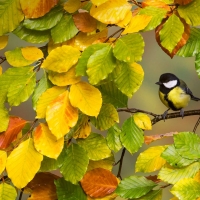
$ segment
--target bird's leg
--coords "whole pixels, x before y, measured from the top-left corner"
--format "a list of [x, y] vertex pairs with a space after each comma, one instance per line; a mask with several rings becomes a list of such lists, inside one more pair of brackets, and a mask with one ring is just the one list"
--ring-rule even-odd
[[170, 109], [170, 108], [166, 110], [162, 115], [164, 122], [166, 117], [168, 113], [168, 112]]
[[184, 116], [184, 112], [183, 107], [180, 111], [180, 114], [183, 119]]

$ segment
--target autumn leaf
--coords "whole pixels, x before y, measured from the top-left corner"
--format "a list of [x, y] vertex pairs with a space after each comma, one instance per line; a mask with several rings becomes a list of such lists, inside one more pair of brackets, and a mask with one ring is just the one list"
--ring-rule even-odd
[[135, 113], [133, 116], [135, 122], [138, 127], [144, 130], [151, 130], [152, 128], [151, 120], [150, 120], [149, 116], [143, 113]]
[[61, 73], [62, 72], [66, 72], [75, 64], [76, 64], [80, 55], [80, 53], [77, 49], [70, 46], [65, 45], [60, 47], [59, 47], [51, 51], [50, 53], [46, 59], [43, 63], [41, 67], [49, 70]]
[[79, 0], [68, 0], [68, 1], [64, 3], [64, 9], [69, 13], [73, 13], [79, 9], [81, 5], [81, 1]]
[[0, 174], [2, 174], [5, 169], [7, 160], [7, 152], [5, 151], [1, 151], [0, 149]]
[[36, 18], [44, 16], [47, 13], [51, 10], [51, 8], [55, 6], [58, 2], [58, 0], [20, 0], [21, 7], [23, 11], [24, 15], [25, 13], [26, 18]]
[[77, 107], [85, 114], [91, 116], [98, 116], [99, 113], [101, 108], [102, 103], [102, 99], [100, 91], [96, 88], [88, 83], [82, 81], [78, 83], [71, 86], [70, 89], [69, 98], [72, 105], [72, 106]]
[[86, 194], [92, 197], [98, 198], [96, 197], [103, 197], [107, 195], [113, 193], [116, 188], [118, 184], [117, 178], [108, 170], [101, 168], [96, 168], [86, 173], [81, 181], [81, 185]]
[[0, 149], [6, 149], [15, 139], [16, 141], [17, 136], [19, 133], [23, 128], [27, 122], [28, 121], [26, 121], [19, 117], [14, 117], [14, 116], [9, 118], [9, 123], [8, 127], [6, 131], [0, 134]]
[[44, 57], [43, 53], [39, 48], [32, 46], [27, 47], [21, 48], [21, 51], [23, 56], [26, 60], [35, 61], [40, 59]]
[[6, 169], [8, 174], [8, 176], [12, 181], [14, 185], [18, 188], [22, 188], [28, 184], [34, 177], [38, 170], [39, 170], [41, 162], [43, 158], [43, 156], [35, 150], [33, 140], [30, 138], [25, 141], [22, 142], [18, 147], [14, 149], [8, 157], [6, 165]]
[[0, 50], [6, 47], [8, 43], [8, 40], [9, 36], [7, 35], [2, 35], [4, 36], [0, 36]]
[[37, 173], [33, 179], [33, 180], [30, 181], [25, 188], [25, 192], [27, 189], [28, 191], [31, 190], [31, 196], [27, 199], [31, 200], [35, 200], [41, 197], [41, 199], [52, 200], [56, 199], [57, 198], [56, 191], [56, 187], [54, 183], [54, 181], [58, 179], [59, 177], [54, 174], [46, 172], [47, 173]]
[[12, 186], [14, 185], [11, 185], [5, 182], [4, 182], [0, 184], [0, 199], [4, 199], [6, 200], [13, 199], [13, 200], [17, 198], [17, 192], [15, 187]]
[[56, 138], [51, 132], [46, 124], [42, 123], [40, 123], [36, 128], [33, 135], [34, 145], [37, 151], [46, 156], [52, 158], [57, 159], [57, 158], [60, 154], [63, 148], [64, 143], [64, 139], [63, 137], [58, 140], [56, 140]]
[[88, 31], [88, 33], [96, 30], [97, 26], [97, 22], [96, 19], [95, 19], [89, 15], [90, 14], [85, 12], [83, 13], [78, 13], [73, 15], [73, 19], [76, 26], [79, 30], [79, 31], [87, 33]]
[[62, 137], [68, 133], [71, 127], [75, 126], [78, 120], [78, 110], [74, 107], [71, 104], [69, 100], [69, 93], [70, 92], [66, 91], [61, 94], [48, 105], [46, 113], [46, 120], [48, 124], [50, 130], [54, 136], [58, 139], [62, 138]]

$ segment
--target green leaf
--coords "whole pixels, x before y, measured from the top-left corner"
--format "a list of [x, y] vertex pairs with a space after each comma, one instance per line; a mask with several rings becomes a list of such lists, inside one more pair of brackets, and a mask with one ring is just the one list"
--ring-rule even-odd
[[117, 108], [127, 107], [128, 99], [128, 97], [121, 92], [116, 86], [114, 83], [115, 82], [108, 82], [108, 83], [98, 86], [98, 88], [100, 91], [102, 95], [103, 101], [103, 103], [110, 103]]
[[27, 66], [33, 63], [33, 61], [27, 60], [23, 57], [22, 53], [21, 48], [18, 47], [13, 50], [11, 51], [6, 51], [5, 53], [6, 59], [10, 65], [14, 66], [15, 67], [20, 67]]
[[178, 154], [177, 150], [175, 149], [174, 145], [170, 145], [161, 155], [171, 166], [176, 167], [182, 167], [187, 166], [192, 163], [196, 161], [194, 160], [192, 160], [184, 158]]
[[135, 169], [136, 172], [152, 172], [160, 169], [166, 162], [161, 156], [161, 153], [165, 150], [166, 146], [154, 146], [156, 147], [151, 147], [146, 150], [139, 155], [136, 162]]
[[162, 200], [162, 190], [160, 189], [158, 190], [153, 190], [149, 192], [145, 195], [139, 198], [129, 199], [132, 200]]
[[42, 31], [50, 29], [56, 25], [61, 19], [63, 15], [62, 7], [60, 6], [55, 6], [52, 10], [42, 17], [34, 19], [25, 19], [23, 24], [27, 29], [36, 30]]
[[138, 198], [146, 194], [156, 186], [156, 185], [153, 181], [149, 180], [148, 180], [144, 177], [140, 176], [130, 176], [130, 177], [123, 179], [119, 184], [116, 190], [115, 191], [120, 197], [125, 198]]
[[192, 2], [186, 5], [182, 6], [178, 6], [178, 9], [177, 9], [180, 16], [181, 17], [185, 19], [186, 23], [187, 23], [193, 26], [197, 26], [200, 25], [200, 17], [199, 13], [200, 7], [200, 1], [198, 0], [193, 0]]
[[26, 28], [21, 24], [21, 25], [17, 27], [18, 28], [14, 30], [13, 33], [21, 39], [31, 43], [39, 43], [37, 44], [41, 43], [46, 42], [49, 40], [50, 36], [48, 29], [47, 31], [42, 31], [30, 30]]
[[68, 40], [74, 37], [78, 32], [78, 30], [75, 25], [73, 19], [72, 15], [68, 14], [64, 14], [63, 16], [57, 25], [51, 29], [51, 35], [54, 42], [55, 43], [60, 43]]
[[[33, 92], [36, 84], [36, 75], [34, 71], [33, 72], [33, 67], [26, 67], [22, 68], [11, 68], [6, 71], [8, 72], [7, 77], [10, 81], [10, 84], [7, 95], [8, 101], [8, 102], [10, 105], [11, 106], [17, 106], [21, 103], [27, 100]], [[13, 77], [16, 77], [18, 78], [13, 80]]]
[[187, 41], [187, 42], [177, 53], [178, 56], [187, 57], [195, 56], [198, 52], [199, 54], [200, 48], [200, 29], [196, 28], [197, 27], [192, 27], [190, 31], [190, 35], [188, 40]]
[[198, 135], [191, 132], [181, 132], [181, 133], [174, 135], [174, 144], [177, 151], [182, 157], [189, 159], [199, 159], [200, 157], [200, 137]]
[[116, 123], [115, 125], [108, 129], [107, 135], [106, 137], [107, 143], [110, 149], [114, 151], [114, 152], [118, 152], [122, 147], [122, 145], [120, 139], [120, 135], [121, 131], [117, 125]]
[[33, 109], [36, 110], [36, 105], [39, 98], [42, 94], [44, 92], [48, 89], [52, 87], [53, 85], [49, 80], [47, 76], [47, 74], [44, 70], [44, 73], [42, 77], [39, 82], [39, 83], [35, 89], [32, 97]]
[[138, 128], [134, 121], [133, 116], [132, 116], [123, 122], [122, 130], [120, 136], [121, 141], [123, 146], [132, 154], [138, 151], [138, 150], [142, 145], [144, 141], [144, 137], [142, 129]]
[[117, 122], [119, 122], [119, 118], [118, 113], [115, 108], [112, 104], [103, 104], [100, 111], [99, 115], [96, 117], [98, 118], [94, 117], [90, 117], [91, 122], [97, 129], [102, 130], [106, 130], [110, 128], [112, 126]]
[[172, 14], [167, 20], [164, 24], [162, 30], [161, 28], [160, 33], [159, 31], [161, 45], [168, 50], [171, 54], [177, 44], [181, 39], [184, 32], [184, 26], [179, 17], [174, 14]]
[[113, 57], [112, 47], [108, 43], [107, 46], [99, 50], [95, 51], [90, 57], [87, 64], [87, 71], [86, 71], [89, 78], [88, 78], [90, 83], [94, 85], [99, 83], [99, 81], [106, 79], [109, 73], [111, 73], [116, 66], [116, 61], [114, 55]]
[[20, 0], [1, 0], [0, 3], [0, 36], [6, 34], [4, 33], [12, 32], [20, 23], [24, 18], [24, 15], [21, 9], [20, 2]]
[[0, 185], [0, 199], [5, 200], [15, 200], [17, 197], [17, 192], [15, 188], [13, 186], [8, 184], [4, 182], [3, 181]]
[[130, 63], [120, 62], [117, 64], [121, 66], [121, 72], [115, 80], [116, 85], [119, 90], [123, 93], [129, 97], [133, 97], [131, 96], [138, 90], [142, 83], [144, 76], [144, 72], [141, 66], [142, 65], [140, 65], [136, 63]]
[[33, 91], [35, 86], [36, 82], [35, 72], [33, 72], [33, 67], [22, 67], [18, 68], [9, 68], [5, 73], [0, 76], [0, 91], [1, 95], [0, 98], [0, 102], [5, 102], [8, 97], [8, 101], [11, 106], [17, 106], [22, 102], [26, 101], [29, 98]]
[[170, 191], [173, 194], [179, 199], [189, 200], [196, 199], [199, 197], [200, 197], [200, 183], [191, 178], [186, 178], [181, 180], [172, 187]]
[[130, 33], [132, 34], [125, 35], [118, 39], [113, 50], [114, 56], [119, 60], [126, 62], [133, 62], [140, 61], [142, 60], [142, 56], [144, 52], [144, 41], [142, 37], [139, 33]]
[[55, 180], [54, 182], [56, 186], [56, 192], [59, 200], [87, 200], [87, 196], [86, 195], [82, 189], [80, 185], [74, 185], [71, 183], [64, 180], [64, 178], [60, 178], [62, 179]]
[[188, 166], [180, 168], [181, 169], [174, 168], [176, 169], [164, 167], [159, 171], [158, 178], [168, 183], [173, 184], [177, 183], [180, 180], [184, 178], [193, 178], [197, 172], [198, 172], [200, 168], [200, 163], [198, 162], [196, 162]]
[[111, 151], [107, 145], [106, 139], [101, 135], [96, 133], [92, 133], [85, 139], [78, 139], [77, 141], [79, 146], [80, 145], [82, 147], [87, 151], [89, 159], [92, 160], [102, 160], [102, 159], [110, 157], [112, 155], [111, 152]]
[[58, 169], [58, 164], [56, 159], [51, 158], [44, 156], [43, 157], [43, 161], [42, 159], [40, 170], [38, 171], [43, 172], [52, 171]]
[[198, 76], [200, 79], [200, 53], [198, 53], [197, 55], [196, 53], [195, 62], [195, 68]]
[[1, 121], [0, 126], [0, 132], [6, 131], [7, 128], [9, 123], [9, 117], [7, 109], [5, 109], [5, 108], [0, 106], [0, 123]]
[[165, 9], [160, 8], [151, 6], [147, 6], [139, 10], [138, 14], [141, 15], [147, 15], [152, 16], [151, 20], [148, 25], [147, 25], [143, 31], [153, 30], [154, 29], [160, 24], [161, 24], [162, 21], [165, 17], [167, 13], [167, 10]]
[[76, 144], [71, 144], [69, 148], [68, 147], [66, 153], [66, 157], [63, 161], [63, 164], [61, 168], [60, 167], [60, 171], [66, 181], [70, 181], [73, 184], [77, 184], [77, 182], [81, 180], [84, 174], [86, 173], [88, 164], [89, 163], [89, 159], [86, 152], [83, 148]]
[[81, 56], [78, 61], [77, 65], [76, 66], [76, 76], [86, 76], [87, 74], [86, 75], [87, 65], [88, 61], [91, 55], [95, 53], [97, 51], [102, 49], [103, 48], [108, 46], [108, 44], [102, 43], [98, 44], [94, 44], [86, 48], [83, 52]]

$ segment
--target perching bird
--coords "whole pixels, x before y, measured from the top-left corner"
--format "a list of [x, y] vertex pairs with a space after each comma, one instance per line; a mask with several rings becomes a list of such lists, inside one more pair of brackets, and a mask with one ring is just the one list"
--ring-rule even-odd
[[163, 113], [163, 118], [164, 120], [166, 116], [168, 111], [171, 109], [171, 110], [176, 111], [180, 110], [180, 114], [182, 117], [183, 119], [184, 115], [184, 111], [183, 108], [186, 107], [191, 99], [195, 101], [199, 101], [200, 99], [200, 98], [194, 97], [191, 91], [187, 86], [185, 82], [180, 79], [173, 74], [169, 73], [165, 73], [160, 76], [159, 82], [155, 82], [160, 86], [159, 89], [159, 95], [160, 99], [164, 105], [170, 108]]

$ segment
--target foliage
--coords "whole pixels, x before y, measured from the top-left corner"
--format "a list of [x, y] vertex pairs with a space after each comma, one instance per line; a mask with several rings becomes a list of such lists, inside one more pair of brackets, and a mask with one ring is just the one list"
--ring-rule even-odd
[[[145, 44], [141, 32], [155, 30], [155, 36], [158, 44], [166, 54], [172, 58], [176, 55], [184, 57], [195, 56], [195, 67], [199, 76], [200, 40], [200, 29], [196, 26], [200, 26], [200, 0], [143, 0], [142, 2], [122, 0], [93, 0], [89, 1], [71, 0], [3, 0], [0, 3], [0, 49], [5, 48], [9, 40], [9, 33], [13, 33], [21, 39], [30, 42], [33, 46], [19, 47], [5, 52], [5, 57], [0, 56], [0, 64], [7, 61], [11, 67], [2, 72], [4, 68], [0, 67], [0, 171], [1, 175], [0, 192], [1, 199], [16, 200], [16, 189], [21, 191], [21, 197], [24, 190], [32, 194], [29, 198], [33, 200], [41, 196], [46, 200], [62, 199], [93, 200], [107, 200], [114, 199], [118, 196], [130, 199], [143, 199], [162, 200], [162, 189], [172, 184], [171, 193], [178, 199], [195, 199], [200, 197], [200, 137], [192, 132], [174, 132], [161, 135], [144, 136], [144, 131], [152, 129], [152, 125], [162, 120], [162, 116], [137, 109], [128, 109], [128, 97], [131, 98], [141, 86], [144, 78], [144, 70], [139, 63], [142, 59]], [[150, 147], [139, 155], [135, 164], [136, 172], [151, 173], [157, 171], [157, 175], [153, 176], [132, 174], [134, 175], [122, 179], [121, 172], [124, 154], [126, 150], [132, 154], [138, 151], [144, 143], [148, 144], [164, 137], [173, 137], [175, 143], [167, 146], [158, 146]], [[36, 113], [34, 121], [28, 121], [17, 116], [10, 116], [11, 107], [18, 106], [32, 97], [32, 107]], [[136, 113], [124, 121], [120, 120], [118, 113], [122, 111]], [[114, 154], [122, 149], [121, 159], [117, 162], [114, 158]], [[51, 174], [50, 170], [60, 170], [62, 178]], [[92, 132], [91, 125], [100, 131], [106, 131], [105, 137], [100, 133]], [[119, 164], [118, 174], [111, 173], [114, 164]], [[112, 35], [107, 34], [114, 25], [117, 29]], [[43, 76], [37, 80], [39, 70]], [[39, 48], [33, 45], [39, 43]], [[117, 126], [120, 121], [122, 126]]]

